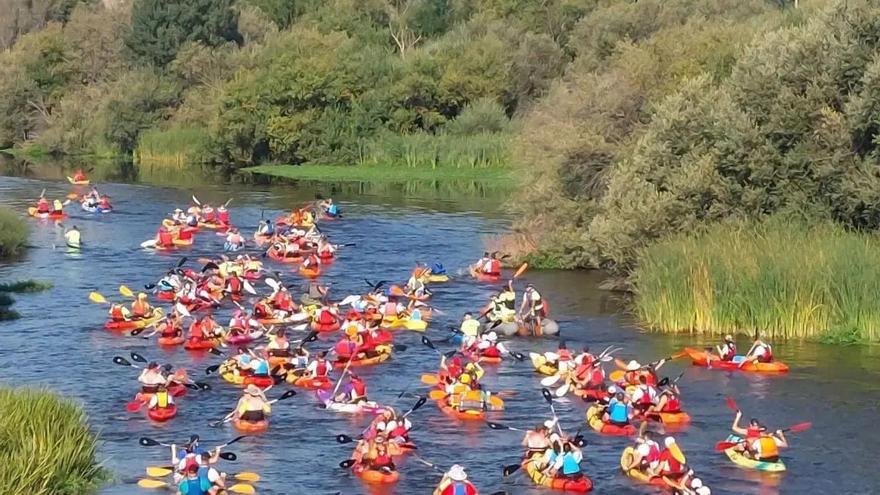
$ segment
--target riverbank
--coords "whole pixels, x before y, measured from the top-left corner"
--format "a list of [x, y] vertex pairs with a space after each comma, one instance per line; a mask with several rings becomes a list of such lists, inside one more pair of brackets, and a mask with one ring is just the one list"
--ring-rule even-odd
[[0, 207], [0, 259], [14, 256], [20, 253], [24, 247], [28, 237], [28, 226], [21, 217], [12, 210], [4, 207]]
[[18, 388], [0, 388], [0, 436], [3, 440], [3, 448], [0, 453], [0, 493], [9, 494], [52, 495], [79, 495], [95, 492], [99, 485], [107, 478], [107, 474], [96, 460], [98, 443], [97, 437], [89, 428], [85, 413], [78, 405], [49, 391]]
[[447, 167], [437, 168], [382, 166], [374, 165], [346, 166], [312, 165], [264, 165], [241, 169], [240, 174], [255, 174], [288, 179], [340, 182], [397, 182], [420, 181], [469, 181], [490, 183], [494, 185], [514, 187], [514, 179], [510, 170], [501, 168], [459, 168]]
[[764, 223], [726, 223], [714, 225], [701, 234], [674, 236], [644, 249], [631, 279], [635, 291], [634, 312], [644, 326], [655, 331], [706, 334], [755, 334], [770, 339], [805, 339], [833, 343], [880, 342], [880, 310], [876, 303], [876, 296], [880, 291], [880, 241], [874, 235], [849, 232], [838, 226], [827, 224], [807, 226], [778, 218]]

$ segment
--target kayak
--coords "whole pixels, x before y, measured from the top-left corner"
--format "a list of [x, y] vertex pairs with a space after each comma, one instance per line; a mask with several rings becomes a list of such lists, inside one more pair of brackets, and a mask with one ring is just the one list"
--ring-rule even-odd
[[318, 253], [319, 260], [323, 263], [332, 263], [335, 259], [335, 253], [329, 253], [326, 252], [322, 253]]
[[360, 359], [351, 360], [350, 365], [348, 360], [338, 359], [333, 362], [333, 367], [337, 369], [342, 369], [347, 366], [352, 367], [356, 367], [372, 365], [382, 363], [391, 357], [391, 347], [386, 345], [380, 345], [376, 347], [377, 355], [372, 357], [367, 357]]
[[688, 354], [694, 365], [720, 370], [753, 372], [766, 373], [785, 373], [789, 371], [789, 367], [786, 364], [779, 361], [773, 361], [769, 363], [749, 363], [741, 367], [740, 364], [743, 360], [744, 356], [738, 355], [734, 357], [733, 361], [723, 361], [717, 358], [716, 356], [705, 351], [693, 348], [685, 348], [684, 352]]
[[191, 338], [186, 340], [183, 344], [183, 348], [187, 350], [206, 350], [214, 348], [216, 344], [215, 340], [207, 339], [193, 339]]
[[358, 463], [351, 468], [353, 473], [367, 483], [384, 484], [396, 483], [400, 477], [399, 473], [395, 470], [388, 470], [387, 472], [382, 470], [374, 470], [367, 467], [364, 464]]
[[482, 410], [470, 409], [462, 410], [449, 405], [448, 398], [446, 398], [437, 401], [438, 406], [443, 413], [450, 417], [461, 420], [475, 420], [484, 421], [486, 418], [486, 413]]
[[431, 283], [441, 283], [448, 282], [449, 280], [449, 276], [445, 274], [433, 274], [428, 277], [428, 282]]
[[590, 427], [601, 434], [613, 436], [627, 436], [636, 434], [637, 431], [634, 425], [628, 424], [625, 426], [621, 426], [603, 422], [600, 416], [601, 407], [597, 405], [593, 405], [586, 411], [586, 420]]
[[267, 252], [268, 257], [280, 262], [285, 263], [295, 263], [302, 262], [303, 258], [302, 254], [298, 254], [291, 256], [285, 256], [280, 254], [274, 249], [269, 249]]
[[174, 246], [181, 247], [193, 246], [194, 239], [195, 238], [191, 237], [188, 239], [173, 238], [173, 242]]
[[[786, 465], [780, 460], [776, 462], [761, 461], [752, 459], [736, 451], [733, 447], [723, 451], [728, 458], [736, 465], [746, 468], [769, 472], [781, 472], [786, 471]], [[728, 442], [739, 442], [743, 439], [735, 435], [729, 435], [726, 440]]]
[[320, 277], [321, 271], [320, 267], [306, 267], [300, 266], [298, 271], [301, 276], [308, 278], [315, 278]]
[[679, 425], [691, 423], [691, 418], [689, 414], [683, 411], [677, 412], [653, 412], [644, 416], [645, 419], [669, 425]]
[[484, 282], [498, 282], [501, 278], [501, 273], [487, 273], [480, 271], [476, 270], [472, 267], [469, 267], [469, 272], [472, 277]]
[[502, 361], [502, 357], [498, 356], [489, 356], [481, 355], [476, 352], [463, 352], [462, 354], [468, 359], [472, 361], [476, 361], [482, 364], [500, 364]]
[[292, 314], [284, 318], [257, 318], [257, 322], [263, 325], [286, 325], [284, 326], [294, 325], [307, 322], [309, 318], [308, 314], [303, 312]]
[[73, 177], [67, 176], [67, 179], [71, 185], [87, 185], [91, 184], [89, 179], [79, 180], [75, 180]]
[[162, 408], [156, 407], [158, 408], [148, 409], [147, 413], [150, 419], [158, 422], [162, 422], [167, 421], [175, 417], [177, 413], [177, 406], [174, 404], [169, 404], [168, 407]]
[[269, 356], [268, 361], [270, 369], [274, 369], [280, 366], [286, 365], [286, 364], [290, 363], [292, 358], [289, 356]]
[[174, 337], [158, 337], [158, 344], [164, 346], [176, 346], [184, 343], [185, 339], [182, 335]]
[[229, 229], [230, 225], [221, 223], [213, 222], [208, 223], [199, 221], [198, 228], [204, 228], [213, 230], [224, 231]]
[[349, 403], [337, 402], [332, 399], [332, 391], [319, 389], [315, 392], [319, 400], [324, 404], [325, 408], [332, 411], [350, 414], [357, 414], [366, 413], [375, 414], [384, 411], [384, 407], [373, 401], [364, 401], [356, 403]]
[[333, 332], [338, 330], [341, 326], [340, 322], [336, 321], [336, 322], [329, 324], [324, 324], [316, 322], [311, 323], [312, 329], [318, 332], [325, 333]]
[[242, 345], [247, 344], [261, 337], [263, 334], [260, 330], [252, 333], [243, 335], [237, 335], [229, 336], [225, 339], [228, 344], [235, 345]]
[[85, 211], [91, 213], [108, 213], [112, 212], [112, 208], [102, 208], [98, 205], [90, 206], [86, 203], [81, 203], [81, 208]]
[[235, 429], [241, 432], [250, 433], [261, 432], [267, 430], [269, 425], [268, 419], [264, 419], [259, 421], [250, 421], [242, 420], [237, 418], [233, 420], [233, 425]]
[[621, 468], [626, 476], [636, 480], [642, 483], [658, 486], [667, 486], [662, 476], [649, 476], [644, 472], [637, 468], [627, 470], [626, 468], [630, 465], [635, 451], [633, 447], [626, 447], [621, 455], [620, 464]]
[[244, 375], [234, 373], [232, 370], [221, 368], [220, 376], [223, 380], [235, 385], [239, 385], [243, 384], [245, 377]]
[[163, 301], [173, 301], [175, 297], [175, 292], [170, 290], [166, 291], [157, 291], [155, 295], [158, 300]]
[[393, 329], [399, 329], [404, 328], [408, 330], [424, 332], [427, 328], [427, 320], [418, 319], [390, 317], [387, 317], [382, 320], [382, 327]]
[[160, 320], [164, 315], [162, 308], [156, 308], [153, 313], [153, 316], [143, 319], [137, 320], [115, 321], [107, 321], [104, 326], [107, 330], [129, 330], [143, 328]]
[[244, 377], [242, 383], [244, 385], [250, 385], [252, 384], [260, 388], [268, 388], [274, 384], [274, 379], [270, 376], [260, 376], [250, 375]]
[[538, 469], [537, 464], [544, 454], [536, 453], [522, 463], [525, 471], [531, 479], [537, 485], [547, 487], [556, 490], [586, 493], [592, 490], [592, 482], [586, 475], [576, 480], [566, 478], [549, 476]]
[[329, 390], [334, 384], [326, 377], [319, 377], [311, 378], [303, 376], [296, 376], [292, 374], [288, 374], [287, 381], [291, 385], [311, 390]]
[[184, 228], [193, 233], [195, 233], [200, 230], [198, 226], [194, 226], [184, 225], [179, 223], [175, 223], [175, 221], [167, 218], [162, 220], [162, 225], [169, 229]]
[[253, 238], [257, 245], [261, 245], [265, 243], [270, 241], [274, 236], [274, 234], [261, 234], [258, 232], [253, 233]]
[[56, 211], [44, 213], [38, 213], [36, 207], [29, 207], [27, 211], [29, 215], [37, 218], [46, 219], [63, 219], [67, 217], [66, 213], [62, 211]]
[[[172, 382], [168, 387], [168, 393], [173, 397], [180, 397], [186, 395], [187, 389], [185, 385], [181, 383], [176, 382]], [[134, 399], [143, 402], [147, 402], [156, 394], [152, 393], [139, 392]]]
[[530, 351], [529, 356], [532, 364], [535, 369], [535, 371], [541, 374], [550, 376], [558, 374], [558, 368], [547, 363], [546, 357], [542, 354], [531, 352]]
[[608, 393], [606, 388], [572, 388], [571, 390], [574, 395], [581, 398], [585, 401], [595, 401], [602, 400], [608, 397]]

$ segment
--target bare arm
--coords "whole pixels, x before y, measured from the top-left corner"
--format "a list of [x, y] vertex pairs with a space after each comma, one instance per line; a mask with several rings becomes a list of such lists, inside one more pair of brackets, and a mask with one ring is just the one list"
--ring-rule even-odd
[[731, 428], [733, 432], [739, 435], [743, 436], [747, 436], [747, 430], [739, 426], [739, 423], [741, 419], [742, 415], [742, 411], [737, 411], [736, 415]]

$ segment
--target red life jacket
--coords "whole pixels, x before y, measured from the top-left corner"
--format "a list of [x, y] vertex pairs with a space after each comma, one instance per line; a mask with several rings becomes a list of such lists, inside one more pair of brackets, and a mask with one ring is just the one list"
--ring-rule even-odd
[[338, 357], [347, 358], [351, 356], [356, 346], [353, 342], [346, 340], [342, 340], [337, 343], [334, 348]]
[[319, 315], [318, 322], [323, 325], [330, 325], [335, 324], [337, 320], [335, 315], [331, 311], [327, 309], [323, 309]]
[[481, 354], [482, 356], [491, 357], [501, 357], [501, 353], [500, 352], [496, 346], [493, 345], [483, 350], [482, 350]]
[[103, 209], [109, 209], [111, 208], [111, 204], [110, 204], [108, 199], [105, 197], [100, 200], [100, 207]]
[[227, 279], [227, 289], [233, 294], [240, 294], [242, 290], [243, 285], [241, 280], [237, 277], [234, 276]]
[[489, 271], [486, 273], [493, 274], [500, 274], [501, 270], [501, 265], [500, 260], [494, 259], [493, 259], [489, 261]]
[[160, 332], [163, 337], [175, 337], [177, 333], [177, 328], [170, 322], [166, 320], [162, 322], [162, 326]]
[[125, 319], [121, 307], [117, 306], [114, 306], [111, 311], [111, 319], [115, 321], [121, 321]]
[[317, 363], [315, 372], [317, 377], [321, 377], [326, 376], [328, 372], [328, 368], [327, 361], [323, 359], [316, 360]]
[[766, 353], [757, 360], [762, 363], [767, 363], [771, 362], [773, 358], [772, 353], [772, 349], [769, 345], [766, 345], [762, 346]]
[[141, 317], [146, 316], [149, 307], [147, 303], [139, 300], [132, 303], [132, 313], [136, 316]]
[[203, 211], [203, 219], [205, 223], [211, 223], [215, 221], [215, 214], [213, 209], [209, 210], [207, 210]]
[[276, 308], [285, 311], [291, 311], [292, 309], [291, 300], [288, 294], [285, 292], [278, 291], [275, 295], [273, 299], [273, 303]]
[[165, 247], [173, 246], [173, 238], [170, 232], [165, 231], [161, 231], [158, 235], [158, 245]]
[[392, 457], [387, 454], [383, 455], [378, 455], [372, 462], [373, 467], [377, 467], [390, 466], [392, 465]]
[[204, 334], [201, 322], [196, 321], [191, 324], [189, 330], [189, 334], [192, 339], [201, 340], [204, 338]]
[[229, 224], [230, 220], [230, 214], [228, 210], [221, 210], [217, 212], [217, 217], [220, 223], [227, 224]]
[[572, 359], [572, 355], [570, 351], [566, 349], [561, 349], [557, 351], [559, 358], [558, 360], [561, 362], [566, 361], [571, 361]]
[[192, 230], [188, 228], [183, 228], [178, 231], [178, 238], [181, 240], [189, 240], [193, 238]]
[[405, 438], [407, 436], [408, 432], [405, 426], [401, 423], [390, 433], [390, 437], [403, 437]]
[[458, 495], [462, 493], [466, 495], [477, 495], [477, 491], [473, 484], [468, 481], [459, 482], [457, 481], [452, 481], [449, 485], [445, 487], [441, 493], [441, 495]]
[[352, 388], [358, 397], [366, 397], [366, 386], [364, 382], [359, 379], [351, 381]]
[[651, 463], [659, 461], [661, 456], [659, 448], [656, 443], [650, 443], [649, 446], [649, 452], [645, 459], [646, 462]]
[[682, 465], [679, 461], [674, 458], [669, 450], [664, 450], [660, 455], [660, 463], [665, 462], [669, 465], [668, 469], [664, 470], [662, 474], [667, 475], [674, 474], [678, 474], [682, 473], [683, 469]]
[[725, 344], [722, 348], [724, 354], [720, 356], [722, 360], [727, 361], [731, 361], [736, 354], [736, 348], [735, 344], [729, 343], [731, 344]]
[[646, 386], [640, 386], [639, 388], [643, 393], [639, 401], [640, 404], [644, 405], [648, 405], [652, 404], [652, 400], [650, 394], [650, 390], [651, 390], [649, 386], [645, 385]]
[[681, 406], [680, 399], [674, 396], [670, 396], [667, 400], [662, 412], [678, 412], [681, 410]]
[[751, 440], [755, 439], [760, 438], [761, 432], [761, 431], [760, 427], [749, 426], [747, 429], [747, 439]]

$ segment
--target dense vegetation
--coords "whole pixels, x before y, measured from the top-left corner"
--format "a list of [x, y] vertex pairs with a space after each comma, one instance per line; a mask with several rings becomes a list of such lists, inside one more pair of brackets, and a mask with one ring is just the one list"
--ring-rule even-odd
[[97, 438], [89, 429], [84, 412], [75, 404], [47, 391], [5, 388], [0, 390], [0, 438], [3, 442], [3, 448], [0, 452], [0, 493], [11, 494], [54, 495], [78, 495], [94, 492], [97, 486], [105, 477], [105, 473], [96, 462]]
[[514, 126], [510, 121], [542, 96], [563, 71], [567, 58], [564, 48], [571, 29], [592, 2], [584, 0], [329, 0], [171, 0], [136, 0], [116, 2], [45, 0], [56, 7], [25, 26], [38, 30], [19, 36], [0, 62], [9, 69], [0, 74], [0, 147], [34, 147], [55, 153], [134, 153], [140, 159], [177, 163], [184, 159], [236, 167], [272, 162], [345, 165], [358, 164], [485, 168], [507, 165]]
[[28, 235], [28, 227], [19, 214], [6, 207], [0, 207], [0, 259], [14, 256], [20, 253], [23, 249], [27, 241]]
[[775, 218], [761, 225], [739, 221], [716, 224], [698, 235], [675, 235], [648, 247], [641, 253], [632, 280], [636, 294], [635, 303], [636, 314], [648, 327], [664, 331], [683, 331], [697, 333], [742, 332], [750, 335], [757, 331], [767, 339], [804, 338], [835, 342], [880, 341], [880, 310], [876, 303], [876, 295], [880, 289], [880, 240], [875, 235], [849, 232], [834, 224], [810, 226], [785, 218]]

